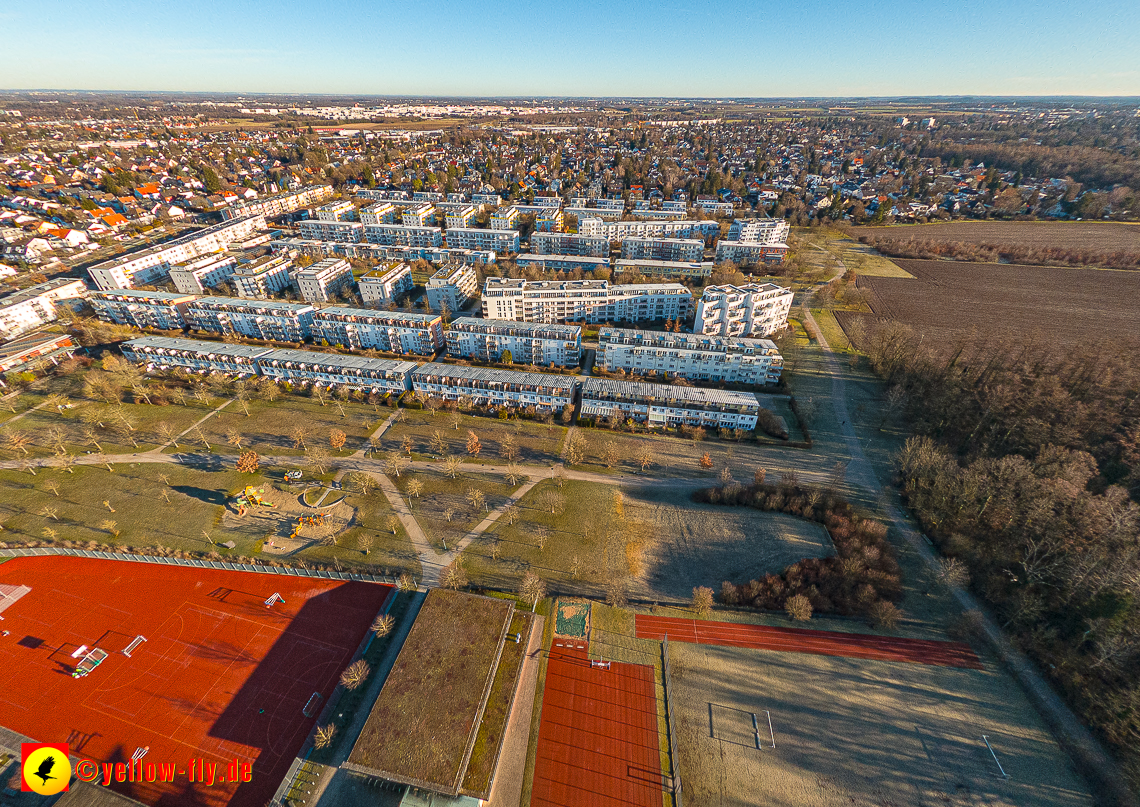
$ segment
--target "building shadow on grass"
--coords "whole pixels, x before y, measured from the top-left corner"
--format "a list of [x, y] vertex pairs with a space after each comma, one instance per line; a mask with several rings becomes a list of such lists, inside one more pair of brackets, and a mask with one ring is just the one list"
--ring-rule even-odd
[[223, 491], [211, 490], [194, 486], [180, 485], [175, 485], [171, 487], [176, 491], [190, 497], [211, 505], [225, 505], [229, 496]]

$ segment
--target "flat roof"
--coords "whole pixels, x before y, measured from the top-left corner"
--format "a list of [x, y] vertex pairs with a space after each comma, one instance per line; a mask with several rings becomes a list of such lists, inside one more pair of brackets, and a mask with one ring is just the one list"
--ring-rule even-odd
[[348, 370], [356, 370], [406, 374], [418, 365], [414, 362], [374, 358], [357, 355], [344, 355], [292, 349], [276, 349], [261, 357], [262, 362], [291, 362], [332, 366]]
[[682, 404], [717, 404], [737, 406], [760, 406], [755, 394], [733, 391], [714, 389], [592, 378], [587, 378], [583, 385], [583, 399], [599, 395], [647, 401], [651, 399], [659, 401], [663, 400]]
[[711, 334], [699, 334], [677, 333], [608, 327], [601, 327], [598, 332], [599, 344], [604, 343], [608, 340], [614, 340], [619, 344], [635, 343], [663, 347], [673, 347], [688, 350], [722, 351], [727, 352], [739, 348], [748, 347], [758, 351], [777, 350], [775, 343], [768, 339], [756, 338], [730, 337]]
[[56, 278], [0, 298], [0, 307], [5, 307], [23, 302], [59, 288], [78, 282], [86, 289], [86, 285], [78, 278]]
[[207, 296], [195, 300], [192, 305], [197, 306], [227, 306], [248, 309], [260, 309], [270, 311], [277, 309], [284, 313], [290, 312], [299, 313], [315, 309], [313, 305], [306, 303], [297, 303], [273, 300], [262, 300], [231, 297]]
[[576, 325], [535, 323], [512, 320], [488, 319], [469, 317], [462, 317], [454, 320], [449, 327], [454, 330], [476, 329], [486, 327], [493, 327], [508, 330], [514, 332], [523, 332], [538, 333], [542, 332], [564, 334], [566, 338], [575, 339], [581, 333], [581, 327]]
[[419, 366], [412, 374], [413, 380], [418, 379], [433, 383], [442, 383], [449, 379], [460, 379], [506, 385], [544, 386], [570, 391], [575, 383], [575, 377], [550, 374], [522, 372], [460, 365], [449, 365], [437, 363], [431, 363]]
[[403, 320], [416, 323], [427, 324], [440, 319], [440, 315], [411, 312], [389, 311], [378, 309], [369, 309], [341, 306], [329, 306], [320, 308], [316, 314], [315, 319], [320, 319], [325, 315], [377, 318], [396, 320]]
[[187, 339], [159, 336], [144, 336], [127, 342], [124, 346], [136, 349], [150, 348], [162, 350], [174, 350], [250, 359], [258, 358], [272, 352], [272, 348], [250, 345]]
[[137, 299], [141, 301], [172, 302], [196, 299], [196, 295], [183, 293], [139, 290], [135, 289], [111, 289], [103, 291], [93, 291], [90, 296], [94, 298], [104, 298], [123, 297]]

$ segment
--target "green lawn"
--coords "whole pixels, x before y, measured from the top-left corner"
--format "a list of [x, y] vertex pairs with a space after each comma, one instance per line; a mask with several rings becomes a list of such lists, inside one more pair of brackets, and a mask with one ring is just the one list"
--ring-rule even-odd
[[837, 353], [849, 350], [850, 343], [834, 315], [831, 311], [822, 309], [813, 309], [812, 314], [824, 337], [832, 349]]
[[445, 454], [467, 456], [468, 431], [474, 431], [483, 445], [478, 457], [494, 462], [502, 462], [502, 443], [508, 435], [515, 441], [519, 451], [517, 463], [552, 464], [558, 462], [567, 429], [559, 424], [547, 425], [540, 422], [519, 420], [503, 421], [492, 418], [460, 414], [457, 428], [452, 414], [440, 411], [434, 416], [427, 410], [405, 410], [405, 420], [392, 425], [383, 436], [381, 448], [386, 451], [400, 451], [405, 437], [411, 438], [413, 459], [431, 459], [438, 456], [431, 444], [432, 434], [437, 430], [446, 442]]

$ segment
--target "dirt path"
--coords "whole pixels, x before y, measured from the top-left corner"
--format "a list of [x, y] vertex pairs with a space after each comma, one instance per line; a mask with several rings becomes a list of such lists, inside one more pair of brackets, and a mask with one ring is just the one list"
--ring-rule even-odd
[[218, 406], [187, 428], [164, 443], [153, 449], [149, 453], [160, 453], [166, 448], [173, 444], [177, 444], [177, 441], [215, 415], [220, 412], [236, 399], [231, 398], [224, 401]]
[[421, 586], [432, 587], [439, 585], [440, 572], [451, 560], [444, 560], [448, 557], [435, 552], [397, 487], [381, 469], [368, 469], [368, 473], [376, 479], [382, 492], [388, 500], [395, 513], [400, 520], [420, 560], [422, 571]]
[[526, 763], [539, 666], [541, 661], [544, 617], [535, 616], [530, 638], [516, 690], [515, 701], [509, 717], [489, 800], [488, 807], [519, 807], [525, 775]]

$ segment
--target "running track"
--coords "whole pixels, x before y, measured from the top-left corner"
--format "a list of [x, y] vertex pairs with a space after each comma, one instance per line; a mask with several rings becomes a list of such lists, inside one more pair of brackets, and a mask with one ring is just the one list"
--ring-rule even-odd
[[658, 807], [662, 804], [662, 781], [653, 667], [612, 662], [609, 669], [591, 666], [584, 641], [551, 648], [543, 696], [540, 729], [530, 807], [620, 807], [627, 805]]
[[982, 669], [982, 663], [967, 643], [923, 640], [733, 623], [700, 621], [638, 614], [636, 618], [636, 633], [638, 638], [661, 640], [666, 634], [670, 640], [691, 643], [751, 648], [777, 651], [914, 663], [975, 669]]

